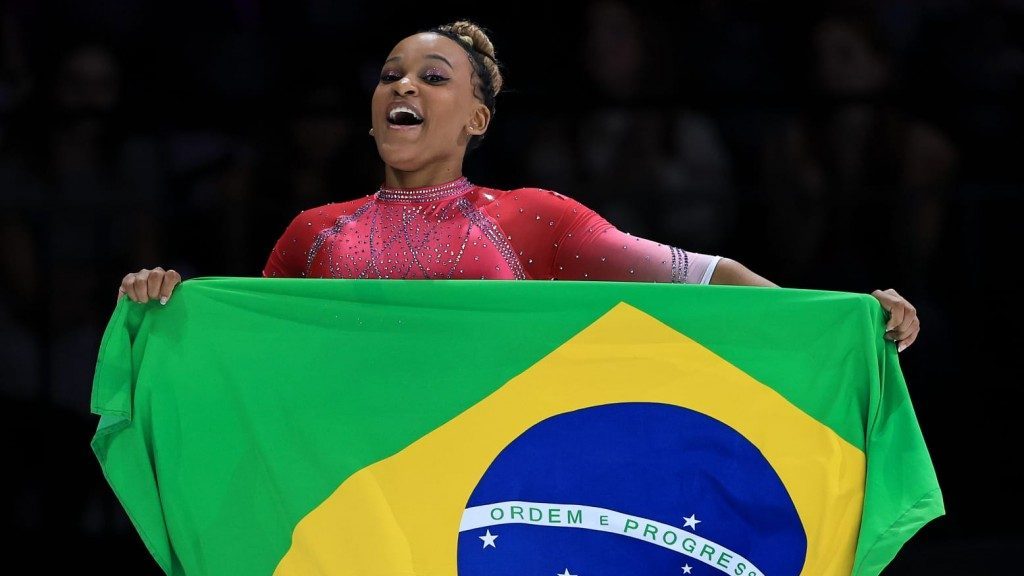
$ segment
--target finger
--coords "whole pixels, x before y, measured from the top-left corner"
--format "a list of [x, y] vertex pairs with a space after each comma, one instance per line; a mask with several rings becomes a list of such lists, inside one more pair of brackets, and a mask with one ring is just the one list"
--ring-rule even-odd
[[915, 342], [920, 332], [920, 328], [917, 328], [904, 340], [898, 345], [897, 350], [898, 352], [902, 352]]
[[888, 303], [887, 308], [891, 311], [896, 307], [902, 305], [905, 313], [907, 308], [912, 308], [908, 302], [894, 289], [889, 288], [883, 292]]
[[903, 319], [899, 326], [896, 327], [894, 331], [904, 336], [914, 325], [917, 320], [916, 312], [905, 308]]
[[903, 302], [892, 302], [890, 309], [890, 318], [886, 326], [886, 332], [894, 330], [903, 324], [905, 313], [905, 308]]
[[145, 303], [149, 301], [148, 290], [148, 279], [150, 275], [150, 271], [144, 269], [135, 275], [135, 277], [132, 282], [130, 291], [135, 295], [134, 300], [139, 303]]
[[168, 270], [164, 276], [159, 295], [161, 305], [165, 305], [170, 297], [176, 285], [181, 281], [180, 276], [175, 270]]
[[893, 335], [893, 341], [898, 341], [907, 337], [912, 333], [919, 329], [920, 322], [918, 317], [914, 316], [910, 320], [900, 327], [887, 334]]
[[147, 280], [147, 291], [149, 299], [155, 300], [159, 297], [164, 275], [163, 268], [157, 267], [152, 270]]
[[911, 325], [898, 333], [897, 341], [904, 341], [909, 338], [916, 337], [916, 335], [920, 330], [920, 322], [915, 317], [915, 320], [911, 322]]
[[130, 295], [128, 293], [128, 289], [132, 275], [131, 273], [125, 275], [118, 289], [118, 300], [122, 297], [127, 296], [131, 299]]
[[888, 293], [877, 289], [870, 294], [878, 300], [885, 313], [885, 318], [886, 322], [884, 331], [887, 336], [892, 327], [892, 315], [891, 310], [893, 307], [894, 303]]
[[138, 279], [138, 273], [132, 273], [126, 278], [124, 287], [128, 298], [134, 302], [139, 302], [139, 295], [136, 290], [136, 283]]

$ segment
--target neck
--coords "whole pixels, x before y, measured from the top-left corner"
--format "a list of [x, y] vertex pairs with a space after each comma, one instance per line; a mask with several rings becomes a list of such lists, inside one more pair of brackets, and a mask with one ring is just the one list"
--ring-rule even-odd
[[462, 166], [461, 162], [454, 164], [430, 165], [418, 170], [410, 171], [404, 171], [385, 165], [385, 186], [389, 188], [418, 188], [439, 185], [460, 178], [462, 174]]

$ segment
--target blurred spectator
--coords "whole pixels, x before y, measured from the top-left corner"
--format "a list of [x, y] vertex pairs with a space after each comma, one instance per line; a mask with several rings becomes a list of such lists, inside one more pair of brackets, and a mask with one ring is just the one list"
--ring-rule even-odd
[[[4, 285], [16, 287], [6, 300], [12, 310], [31, 311], [20, 320], [34, 323], [52, 363], [44, 390], [29, 391], [33, 386], [4, 381], [6, 386], [87, 414], [90, 376], [100, 331], [117, 292], [102, 288], [131, 268], [156, 259], [163, 232], [157, 214], [162, 178], [157, 147], [151, 139], [128, 135], [122, 122], [121, 67], [112, 52], [103, 45], [85, 42], [60, 54], [53, 70], [13, 124], [0, 161], [0, 180], [3, 184], [4, 234], [22, 248], [4, 253]], [[46, 318], [34, 317], [44, 311]]]
[[198, 276], [221, 275], [252, 275], [254, 240], [255, 189], [254, 172], [258, 158], [254, 146], [243, 136], [216, 129], [187, 127], [171, 131], [167, 136], [168, 194], [173, 200], [168, 208], [168, 219], [174, 222], [177, 230], [188, 230], [194, 233], [175, 235], [162, 258], [151, 260], [147, 268], [162, 265], [165, 269], [173, 267], [186, 279]]
[[[921, 290], [938, 260], [940, 237], [948, 210], [958, 156], [949, 140], [938, 129], [906, 114], [891, 103], [894, 71], [882, 36], [868, 19], [844, 14], [825, 17], [814, 27], [811, 42], [817, 100], [765, 147], [764, 176], [770, 195], [766, 198], [767, 236], [777, 264], [773, 270], [783, 284], [867, 292], [880, 281], [908, 292]], [[947, 273], [955, 263], [943, 262]]]
[[[96, 424], [89, 411], [92, 374], [103, 329], [117, 294], [110, 287], [128, 270], [156, 260], [163, 230], [158, 214], [163, 176], [155, 140], [127, 133], [123, 116], [122, 68], [113, 51], [102, 43], [80, 43], [58, 53], [12, 118], [0, 156], [0, 238], [5, 244], [0, 266], [0, 369], [4, 373], [0, 394], [6, 405], [18, 407], [5, 423], [4, 437], [35, 440], [5, 442], [5, 453], [13, 454], [20, 473], [5, 478], [3, 488], [13, 506], [4, 510], [3, 519], [22, 529], [44, 530], [58, 540], [131, 528], [98, 474], [77, 477], [94, 466], [86, 441]], [[65, 483], [66, 471], [75, 471], [76, 481]]]
[[675, 78], [665, 63], [666, 56], [649, 43], [643, 32], [648, 27], [627, 3], [616, 0], [599, 0], [588, 5], [584, 16], [586, 24], [582, 58], [592, 89], [580, 89], [566, 103], [568, 116], [542, 126], [534, 137], [527, 163], [531, 178], [576, 197], [624, 231], [704, 252], [720, 252], [732, 233], [734, 224], [734, 201], [731, 183], [731, 162], [713, 119], [686, 107], [685, 96], [670, 91]]

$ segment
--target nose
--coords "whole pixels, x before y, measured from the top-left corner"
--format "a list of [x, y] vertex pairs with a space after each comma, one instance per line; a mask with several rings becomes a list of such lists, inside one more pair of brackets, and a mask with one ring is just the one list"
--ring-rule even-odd
[[417, 89], [412, 81], [408, 76], [405, 76], [394, 83], [396, 93], [405, 95], [406, 94], [415, 94]]

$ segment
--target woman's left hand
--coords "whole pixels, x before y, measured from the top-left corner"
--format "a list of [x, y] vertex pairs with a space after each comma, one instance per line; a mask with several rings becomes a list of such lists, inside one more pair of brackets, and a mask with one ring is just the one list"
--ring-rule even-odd
[[901, 352], [911, 345], [916, 339], [920, 330], [920, 322], [914, 307], [893, 289], [884, 290], [876, 290], [871, 294], [881, 302], [884, 309], [890, 314], [886, 326], [885, 338], [897, 343], [897, 351]]

